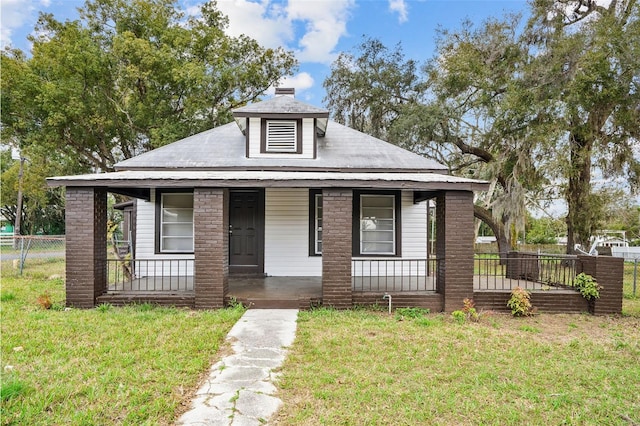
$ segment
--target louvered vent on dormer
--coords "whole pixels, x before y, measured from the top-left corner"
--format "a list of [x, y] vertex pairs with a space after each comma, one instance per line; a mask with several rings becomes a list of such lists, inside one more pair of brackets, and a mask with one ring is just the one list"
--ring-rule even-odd
[[297, 139], [297, 121], [267, 121], [266, 152], [292, 153], [298, 152]]

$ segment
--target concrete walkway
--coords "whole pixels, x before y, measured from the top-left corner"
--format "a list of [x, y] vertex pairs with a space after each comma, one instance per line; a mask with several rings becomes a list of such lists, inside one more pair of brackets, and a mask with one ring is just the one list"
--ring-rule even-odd
[[180, 417], [176, 425], [231, 425], [235, 426], [264, 425], [279, 408], [283, 401], [274, 396], [277, 390], [273, 382], [276, 374], [272, 371], [281, 365], [286, 355], [287, 348], [294, 342], [298, 309], [254, 309], [247, 311], [229, 332], [227, 339], [231, 344], [234, 353], [225, 357], [211, 367], [209, 376], [198, 391], [192, 403], [192, 409]]

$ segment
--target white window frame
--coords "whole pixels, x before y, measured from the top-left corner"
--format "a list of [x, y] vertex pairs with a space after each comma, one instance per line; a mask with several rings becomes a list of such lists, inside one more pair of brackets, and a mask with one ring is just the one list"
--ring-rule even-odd
[[[167, 192], [161, 194], [161, 198], [159, 224], [159, 236], [160, 240], [159, 249], [160, 253], [194, 253], [194, 226], [193, 207], [189, 208], [181, 207], [168, 207], [174, 210], [185, 212], [191, 211], [191, 221], [169, 222], [164, 222], [165, 212], [165, 197], [169, 197], [177, 195], [187, 195], [193, 197], [193, 193], [188, 192], [184, 193], [180, 192]], [[191, 248], [179, 250], [165, 248], [165, 241], [172, 238], [183, 238], [181, 239], [190, 238], [191, 240]], [[191, 224], [191, 235], [179, 235], [175, 236], [171, 235], [165, 235], [164, 230], [166, 225], [175, 225], [182, 226]]]
[[[266, 122], [265, 151], [271, 153], [298, 153], [298, 122], [295, 120], [267, 120]], [[272, 126], [276, 134], [272, 136]]]
[[[392, 194], [360, 194], [359, 231], [359, 253], [361, 256], [376, 255], [396, 255], [397, 238], [396, 219], [396, 196]], [[391, 218], [376, 219], [375, 217], [365, 216], [364, 213], [364, 209], [369, 207], [364, 206], [364, 200], [368, 198], [386, 198], [391, 199], [392, 202], [390, 207], [377, 207], [375, 208], [389, 209], [391, 212]], [[385, 240], [375, 241], [381, 243], [391, 244], [391, 251], [363, 251], [366, 243], [364, 236], [365, 233], [374, 233], [376, 232], [384, 233], [386, 234], [391, 233], [392, 237], [390, 241]], [[375, 230], [377, 229], [367, 229], [370, 221], [374, 221], [377, 220], [383, 220], [392, 224], [391, 229]]]

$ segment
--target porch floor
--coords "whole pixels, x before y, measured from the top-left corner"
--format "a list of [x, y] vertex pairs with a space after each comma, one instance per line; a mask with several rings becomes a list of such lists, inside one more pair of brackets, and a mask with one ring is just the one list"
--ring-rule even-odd
[[[254, 307], [306, 308], [322, 301], [322, 277], [297, 276], [281, 277], [251, 277], [230, 275], [227, 300], [236, 300], [246, 305]], [[193, 276], [187, 277], [147, 277], [136, 279], [129, 283], [110, 288], [102, 298], [132, 296], [147, 296], [154, 298], [164, 299], [173, 297], [193, 299], [195, 295]], [[353, 277], [353, 291], [369, 293], [433, 293], [435, 289], [435, 277], [426, 277]], [[536, 282], [489, 276], [474, 276], [474, 291], [509, 291], [517, 286], [530, 290], [557, 291], [574, 291], [566, 288], [549, 286]]]

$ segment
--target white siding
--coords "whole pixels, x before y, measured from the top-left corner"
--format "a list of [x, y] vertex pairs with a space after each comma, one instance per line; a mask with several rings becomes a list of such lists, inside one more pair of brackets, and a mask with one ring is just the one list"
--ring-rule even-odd
[[402, 257], [407, 258], [422, 259], [426, 258], [427, 242], [427, 210], [428, 202], [424, 201], [417, 204], [413, 204], [413, 192], [409, 191], [402, 191], [401, 221], [402, 231]]
[[308, 159], [314, 157], [314, 141], [315, 127], [313, 118], [304, 118], [302, 125], [302, 154], [292, 154], [260, 153], [261, 137], [261, 118], [251, 117], [249, 120], [249, 158], [265, 158], [284, 159], [303, 158]]
[[[155, 247], [156, 230], [155, 223], [155, 207], [156, 191], [152, 190], [149, 202], [138, 200], [137, 204], [136, 231], [136, 259], [151, 259], [155, 260], [170, 259], [194, 259], [194, 254], [155, 254]], [[159, 266], [142, 262], [135, 273], [139, 276], [147, 276], [147, 271], [144, 265], [148, 265], [149, 270], [149, 276], [153, 275], [152, 269], [156, 269], [160, 272]], [[169, 274], [169, 271], [182, 271], [185, 265], [182, 261], [178, 266], [178, 262], [172, 262], [172, 264], [167, 263], [163, 266], [165, 274]], [[189, 269], [186, 275], [193, 275], [192, 262], [189, 262]]]
[[274, 276], [321, 276], [322, 261], [320, 256], [309, 256], [309, 189], [267, 188], [265, 194], [265, 273]]
[[[272, 276], [321, 276], [322, 260], [321, 256], [309, 256], [309, 189], [275, 188], [266, 188], [265, 193], [265, 273]], [[427, 202], [413, 204], [413, 195], [411, 191], [402, 192], [401, 218], [402, 224], [402, 259], [426, 259], [426, 232], [427, 228], [426, 215]], [[139, 201], [137, 208], [137, 236], [136, 259], [194, 259], [193, 254], [155, 254], [155, 191], [152, 190], [150, 202]], [[395, 269], [395, 275], [405, 268], [412, 268], [411, 273], [415, 274], [415, 264], [404, 263], [388, 267]], [[378, 259], [397, 260], [398, 258], [370, 257], [357, 260]], [[382, 263], [373, 263], [375, 269], [382, 267]], [[166, 271], [170, 267], [176, 269], [178, 265], [165, 265]], [[362, 271], [355, 270], [353, 275], [362, 275]], [[144, 273], [139, 267], [138, 274]], [[424, 273], [422, 266], [420, 273]]]

